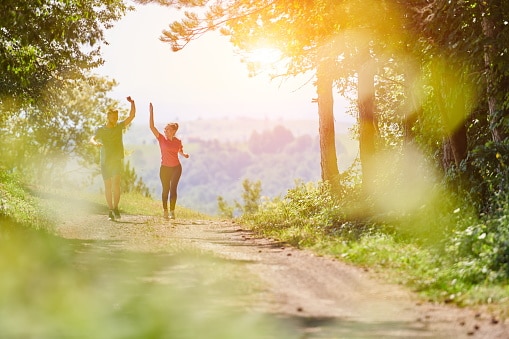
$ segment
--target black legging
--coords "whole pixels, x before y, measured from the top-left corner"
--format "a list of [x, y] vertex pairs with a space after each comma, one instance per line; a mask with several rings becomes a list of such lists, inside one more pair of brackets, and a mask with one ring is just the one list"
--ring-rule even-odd
[[168, 194], [170, 197], [170, 211], [174, 211], [177, 199], [177, 189], [178, 183], [182, 173], [182, 167], [180, 164], [174, 167], [160, 166], [160, 178], [162, 185], [162, 197], [163, 209], [167, 211]]

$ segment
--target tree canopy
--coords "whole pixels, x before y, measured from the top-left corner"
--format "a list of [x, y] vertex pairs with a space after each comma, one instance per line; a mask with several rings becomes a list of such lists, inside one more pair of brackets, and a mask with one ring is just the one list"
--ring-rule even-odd
[[8, 103], [40, 100], [41, 96], [58, 88], [60, 84], [68, 79], [82, 78], [84, 73], [100, 65], [103, 61], [100, 55], [100, 44], [105, 43], [104, 30], [110, 28], [112, 24], [123, 16], [128, 8], [122, 0], [108, 0], [104, 1], [94, 0], [3, 0], [0, 6], [0, 67], [2, 74], [0, 85], [0, 102], [5, 110]]

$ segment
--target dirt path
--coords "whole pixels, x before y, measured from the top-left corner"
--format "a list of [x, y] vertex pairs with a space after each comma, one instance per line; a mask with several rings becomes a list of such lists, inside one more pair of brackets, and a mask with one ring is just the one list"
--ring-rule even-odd
[[268, 239], [259, 239], [241, 226], [228, 221], [178, 220], [171, 222], [155, 217], [126, 215], [118, 222], [109, 222], [104, 215], [88, 213], [67, 218], [56, 230], [59, 235], [68, 239], [92, 240], [105, 241], [112, 249], [128, 252], [161, 253], [176, 245], [194, 248], [208, 255], [238, 264], [239, 276], [247, 281], [257, 281], [256, 288], [251, 289], [248, 302], [239, 302], [239, 306], [247, 310], [266, 313], [285, 326], [291, 327], [301, 338], [509, 338], [509, 324], [494, 319], [487, 314], [446, 306], [419, 302], [413, 294], [401, 287], [383, 283], [363, 270], [330, 258], [318, 257], [309, 252], [292, 248]]

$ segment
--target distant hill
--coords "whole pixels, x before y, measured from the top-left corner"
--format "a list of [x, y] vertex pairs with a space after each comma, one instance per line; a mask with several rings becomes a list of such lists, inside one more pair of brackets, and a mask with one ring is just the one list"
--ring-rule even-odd
[[[210, 119], [200, 119], [181, 121], [177, 121], [179, 124], [178, 136], [183, 140], [187, 139], [198, 138], [204, 140], [212, 140], [216, 139], [225, 142], [230, 142], [247, 141], [251, 134], [255, 131], [260, 133], [267, 130], [271, 130], [277, 126], [282, 126], [291, 131], [295, 136], [308, 135], [313, 137], [318, 135], [318, 121], [314, 120], [281, 120], [243, 118]], [[130, 127], [124, 138], [126, 144], [142, 144], [143, 142], [153, 138], [152, 134], [149, 129], [148, 124], [137, 122]], [[336, 134], [347, 135], [352, 125], [351, 123], [341, 122], [336, 122], [335, 127]], [[156, 127], [162, 132], [164, 124], [156, 124]]]

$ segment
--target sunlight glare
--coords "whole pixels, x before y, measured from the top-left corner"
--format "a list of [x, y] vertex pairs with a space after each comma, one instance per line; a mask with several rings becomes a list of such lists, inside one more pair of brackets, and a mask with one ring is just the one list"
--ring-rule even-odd
[[281, 59], [281, 51], [275, 48], [265, 47], [257, 48], [253, 50], [248, 53], [248, 61], [263, 65], [270, 65], [275, 63]]

